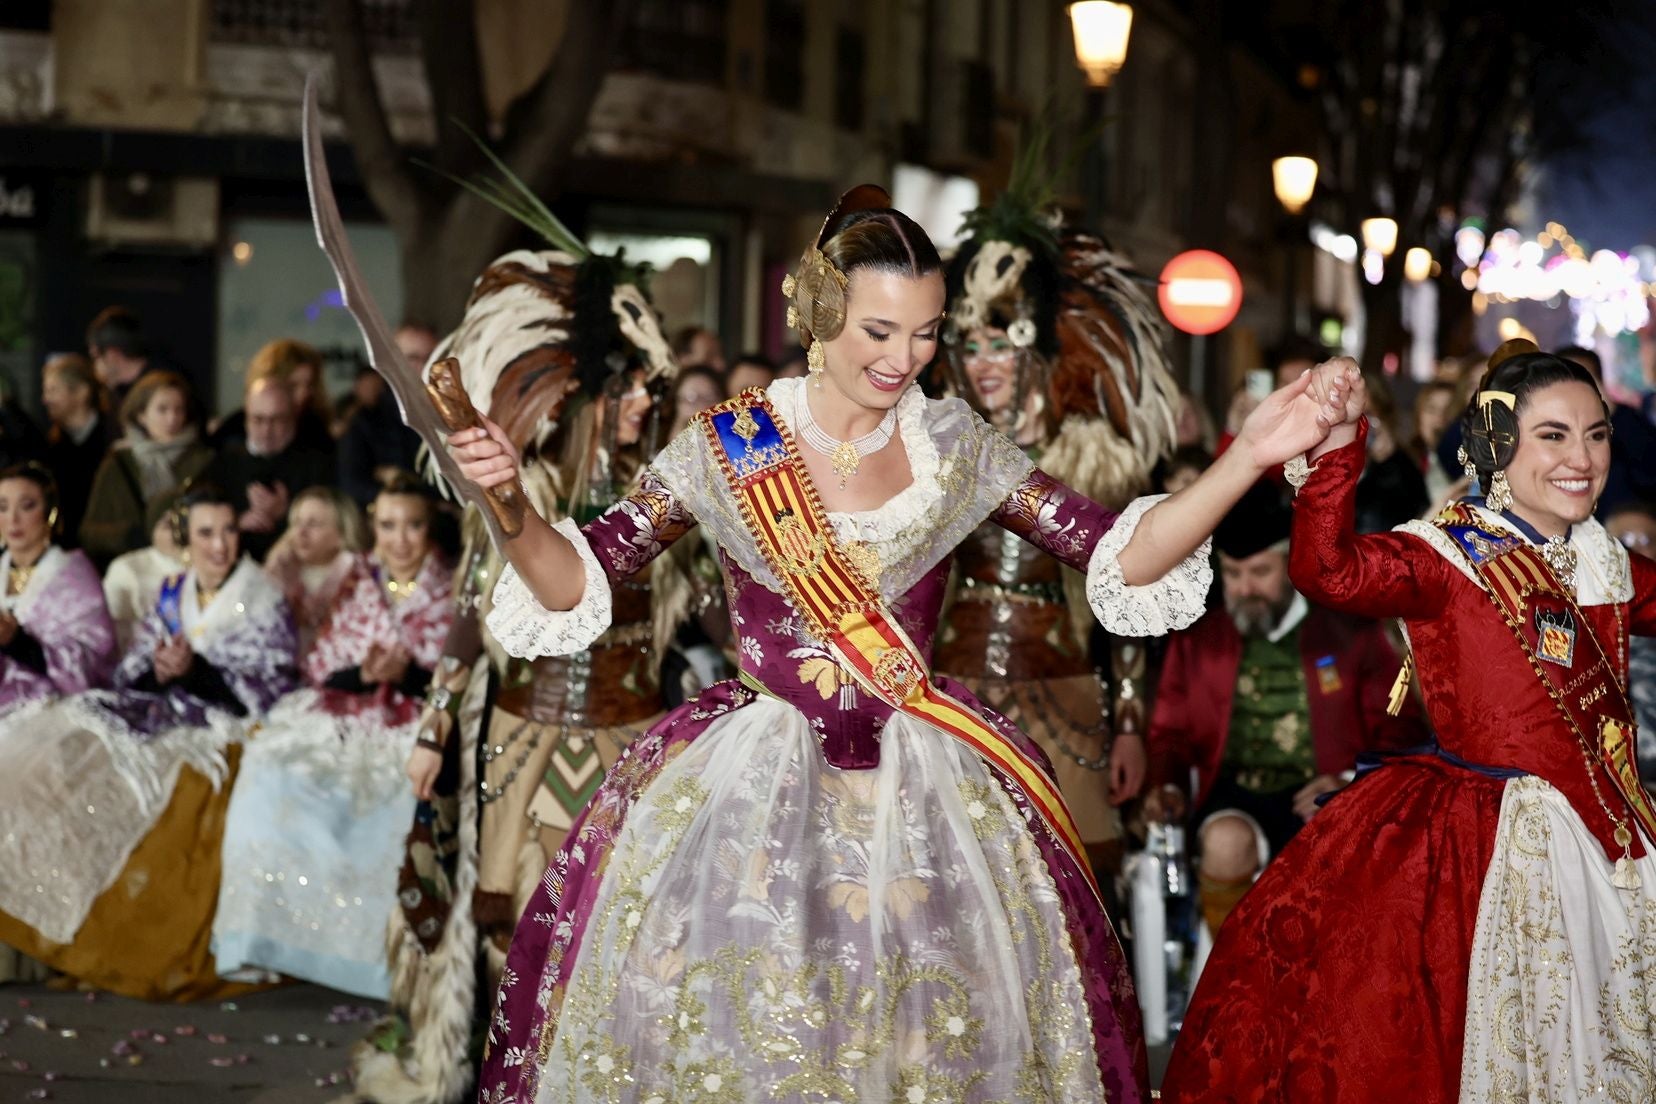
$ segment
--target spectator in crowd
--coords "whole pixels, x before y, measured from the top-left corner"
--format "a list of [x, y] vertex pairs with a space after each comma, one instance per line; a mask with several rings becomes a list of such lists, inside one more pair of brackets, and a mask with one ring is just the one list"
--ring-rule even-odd
[[162, 495], [151, 501], [145, 508], [145, 523], [151, 535], [150, 545], [115, 557], [104, 573], [103, 585], [105, 598], [114, 624], [119, 651], [124, 654], [138, 627], [155, 609], [160, 592], [166, 580], [184, 570], [183, 551], [176, 539], [172, 511], [177, 498], [172, 495]]
[[[1601, 518], [1624, 505], [1656, 503], [1656, 429], [1640, 408], [1613, 401], [1606, 392], [1606, 400], [1611, 410], [1611, 457], [1609, 473], [1596, 513]], [[1596, 352], [1579, 346], [1569, 346], [1558, 350], [1556, 355], [1585, 367], [1598, 383], [1601, 392], [1606, 391], [1602, 363]]]
[[1369, 409], [1368, 461], [1356, 489], [1356, 532], [1363, 533], [1384, 531], [1423, 515], [1430, 505], [1420, 461], [1401, 447], [1396, 408], [1389, 386], [1381, 379], [1370, 377], [1367, 382]]
[[295, 496], [289, 511], [287, 529], [265, 558], [266, 573], [284, 593], [293, 612], [299, 635], [299, 656], [304, 658], [353, 560], [353, 556], [366, 548], [366, 532], [361, 510], [353, 500], [335, 487], [311, 486]]
[[[1633, 702], [1637, 724], [1637, 757], [1641, 777], [1647, 788], [1656, 788], [1656, 637], [1629, 635], [1628, 688]], [[1624, 503], [1606, 518], [1604, 524], [1610, 536], [1622, 544], [1630, 555], [1656, 560], [1656, 509], [1644, 503]]]
[[1462, 473], [1448, 473], [1436, 460], [1436, 450], [1449, 426], [1458, 419], [1459, 409], [1456, 403], [1457, 389], [1455, 383], [1445, 379], [1434, 379], [1423, 384], [1416, 394], [1413, 409], [1413, 431], [1409, 451], [1421, 461], [1428, 497], [1433, 504], [1442, 501]]
[[1193, 483], [1199, 475], [1213, 463], [1213, 456], [1199, 445], [1181, 445], [1175, 449], [1171, 457], [1160, 466], [1161, 473], [1158, 481], [1161, 493], [1171, 494], [1176, 493]]
[[1284, 386], [1329, 357], [1329, 350], [1319, 341], [1304, 334], [1292, 334], [1266, 353], [1267, 366], [1273, 374], [1276, 387]]
[[1179, 404], [1175, 425], [1175, 447], [1196, 447], [1207, 453], [1211, 454], [1216, 446], [1218, 435], [1211, 416], [1201, 403], [1187, 390], [1181, 387]]
[[716, 404], [726, 398], [724, 381], [718, 374], [707, 368], [693, 366], [680, 369], [674, 381], [672, 395], [673, 403], [672, 422], [668, 439], [676, 438], [680, 431], [685, 428], [696, 414]]
[[726, 389], [730, 395], [738, 394], [747, 389], [755, 387], [763, 389], [776, 379], [776, 368], [773, 362], [760, 353], [749, 353], [738, 358], [731, 366], [726, 379]]
[[297, 437], [298, 414], [291, 391], [275, 375], [268, 375], [250, 383], [245, 401], [246, 442], [228, 447], [219, 463], [219, 477], [236, 503], [243, 550], [261, 561], [285, 528], [293, 495], [312, 486], [331, 484], [336, 468], [329, 437], [325, 449], [309, 445]]
[[362, 362], [358, 367], [350, 389], [336, 401], [333, 408], [331, 428], [335, 440], [343, 437], [351, 420], [359, 410], [376, 406], [386, 388], [385, 381], [371, 365]]
[[142, 375], [154, 370], [138, 316], [126, 307], [111, 306], [98, 314], [89, 325], [86, 335], [87, 349], [99, 378], [109, 390], [112, 406], [120, 410], [128, 393]]
[[198, 417], [191, 388], [182, 376], [172, 372], [150, 371], [132, 386], [122, 405], [120, 417], [125, 434], [102, 461], [95, 474], [81, 530], [81, 544], [99, 565], [105, 565], [117, 555], [143, 546], [150, 534], [145, 522], [147, 504], [204, 473], [214, 460], [214, 453], [200, 438]]
[[721, 375], [725, 374], [727, 366], [723, 350], [717, 335], [705, 327], [691, 326], [679, 330], [670, 346], [680, 367], [697, 366], [706, 367]]
[[[273, 379], [284, 385], [293, 397], [296, 414], [296, 439], [304, 446], [332, 454], [334, 447], [330, 412], [322, 386], [323, 357], [313, 346], [291, 339], [283, 338], [269, 342], [259, 349], [250, 362], [244, 388], [249, 393], [255, 384], [267, 379]], [[230, 445], [247, 440], [246, 413], [244, 408], [227, 415], [214, 429], [209, 442], [217, 451], [224, 452]]]
[[805, 378], [809, 373], [809, 366], [805, 354], [801, 352], [784, 361], [777, 372], [777, 378]]
[[[394, 395], [382, 382], [377, 397], [371, 406], [362, 406], [353, 414], [339, 443], [338, 484], [364, 508], [374, 500], [385, 480], [399, 471], [416, 470], [420, 443], [419, 437], [403, 423]], [[407, 321], [396, 332], [393, 338], [409, 363], [424, 368], [439, 342], [436, 333], [428, 326]]]
[[1184, 806], [1183, 787], [1195, 769], [1201, 906], [1208, 925], [1215, 932], [1261, 868], [1317, 812], [1319, 799], [1349, 782], [1359, 751], [1424, 743], [1427, 734], [1412, 698], [1398, 718], [1386, 714], [1390, 689], [1399, 668], [1399, 656], [1380, 626], [1310, 606], [1289, 580], [1287, 568], [1291, 513], [1276, 487], [1262, 482], [1240, 500], [1215, 533], [1225, 603], [1170, 639], [1149, 727], [1150, 789], [1145, 801], [1147, 817], [1175, 816]]
[[94, 475], [113, 441], [113, 433], [105, 405], [105, 392], [88, 358], [76, 353], [56, 354], [47, 360], [42, 373], [42, 404], [50, 423], [43, 459], [57, 481], [61, 544], [68, 548], [78, 547], [80, 526], [89, 500]]

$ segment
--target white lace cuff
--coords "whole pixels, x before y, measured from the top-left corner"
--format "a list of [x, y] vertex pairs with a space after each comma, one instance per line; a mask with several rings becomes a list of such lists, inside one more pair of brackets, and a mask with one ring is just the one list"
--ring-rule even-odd
[[1157, 636], [1188, 627], [1203, 615], [1212, 582], [1211, 537], [1154, 583], [1138, 586], [1126, 585], [1118, 557], [1130, 540], [1144, 513], [1167, 496], [1158, 495], [1134, 499], [1094, 548], [1087, 571], [1087, 593], [1090, 606], [1104, 629], [1118, 636], [1145, 637]]
[[585, 569], [585, 588], [577, 605], [568, 611], [547, 611], [512, 566], [508, 564], [497, 581], [493, 595], [494, 604], [486, 619], [487, 627], [509, 655], [526, 659], [574, 654], [590, 647], [610, 627], [612, 619], [612, 598], [608, 578], [574, 520], [565, 518], [552, 527], [572, 542]]

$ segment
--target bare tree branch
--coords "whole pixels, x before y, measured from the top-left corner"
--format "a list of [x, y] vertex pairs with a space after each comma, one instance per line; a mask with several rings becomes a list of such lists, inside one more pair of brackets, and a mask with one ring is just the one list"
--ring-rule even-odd
[[373, 201], [399, 235], [410, 236], [418, 230], [422, 208], [419, 190], [409, 171], [405, 156], [394, 141], [373, 72], [371, 52], [356, 0], [327, 0], [325, 8], [334, 65], [334, 75], [339, 107], [366, 186]]
[[449, 174], [465, 177], [483, 160], [461, 126], [486, 139], [488, 118], [476, 23], [475, 0], [415, 0], [415, 14], [425, 73], [431, 93], [437, 140], [434, 158], [435, 164]]

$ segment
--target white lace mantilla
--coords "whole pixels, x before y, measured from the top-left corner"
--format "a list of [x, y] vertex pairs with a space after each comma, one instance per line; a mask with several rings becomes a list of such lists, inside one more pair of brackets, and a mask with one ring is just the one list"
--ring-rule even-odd
[[1205, 539], [1196, 550], [1153, 583], [1136, 586], [1126, 584], [1118, 556], [1126, 548], [1145, 512], [1168, 496], [1158, 495], [1139, 498], [1131, 502], [1094, 548], [1088, 565], [1086, 590], [1090, 606], [1104, 629], [1118, 636], [1144, 637], [1159, 636], [1188, 627], [1203, 615], [1212, 584], [1211, 537]]
[[[1577, 605], [1586, 606], [1629, 602], [1634, 597], [1628, 551], [1608, 534], [1600, 522], [1591, 518], [1572, 526], [1569, 545], [1577, 552], [1576, 588]], [[1447, 558], [1462, 574], [1482, 586], [1473, 567], [1451, 537], [1435, 524], [1424, 520], [1411, 520], [1396, 527], [1396, 531], [1410, 534], [1423, 540]], [[1513, 532], [1512, 526], [1498, 514], [1479, 507], [1474, 507], [1482, 522], [1493, 531]]]
[[486, 616], [486, 626], [509, 655], [527, 659], [575, 654], [592, 646], [612, 623], [612, 598], [609, 580], [578, 525], [568, 517], [554, 524], [553, 529], [569, 539], [579, 555], [585, 571], [585, 583], [582, 596], [573, 609], [565, 611], [546, 610], [511, 564], [505, 565], [494, 590], [493, 607]]
[[[988, 425], [961, 399], [929, 400], [913, 386], [897, 402], [898, 432], [908, 456], [912, 477], [910, 485], [875, 510], [828, 515], [840, 540], [870, 543], [881, 558], [880, 591], [889, 602], [903, 595], [993, 512], [1031, 471], [1034, 464], [1014, 443]], [[703, 431], [694, 424], [676, 437], [653, 463], [660, 478], [732, 559], [763, 585], [780, 591], [780, 583], [756, 548]], [[799, 404], [806, 401], [806, 379], [779, 379], [766, 392], [779, 417], [792, 428], [798, 425]]]
[[1526, 777], [1509, 781], [1504, 793], [1493, 855], [1484, 880], [1470, 958], [1460, 1100], [1465, 1104], [1506, 1104], [1511, 1101], [1648, 1101], [1656, 1099], [1656, 855], [1637, 860], [1640, 888], [1619, 890], [1612, 881], [1614, 867], [1565, 797], [1540, 778]]

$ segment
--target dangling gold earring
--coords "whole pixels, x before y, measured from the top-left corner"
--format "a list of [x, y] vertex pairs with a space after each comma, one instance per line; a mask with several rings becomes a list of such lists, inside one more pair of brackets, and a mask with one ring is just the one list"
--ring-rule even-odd
[[1492, 474], [1486, 496], [1486, 504], [1489, 509], [1498, 513], [1505, 512], [1512, 504], [1512, 498], [1509, 484], [1504, 470], [1498, 470]]
[[826, 369], [826, 358], [825, 347], [821, 341], [813, 340], [807, 351], [807, 364], [814, 387], [820, 390]]
[[1476, 467], [1472, 462], [1464, 445], [1458, 448], [1456, 456], [1469, 482], [1475, 482], [1477, 478]]
[[59, 515], [58, 507], [54, 506], [49, 512], [47, 520], [49, 533], [56, 534]]

